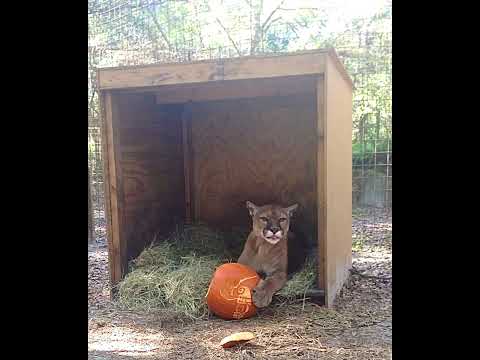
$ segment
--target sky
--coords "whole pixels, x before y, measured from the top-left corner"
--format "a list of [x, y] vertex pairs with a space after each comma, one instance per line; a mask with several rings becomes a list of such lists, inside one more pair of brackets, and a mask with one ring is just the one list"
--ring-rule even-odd
[[[326, 27], [326, 32], [337, 32], [343, 30], [348, 22], [355, 18], [362, 17], [368, 17], [379, 11], [382, 7], [389, 2], [386, 0], [287, 0], [285, 5], [291, 4], [292, 6], [319, 7], [327, 8], [328, 14], [328, 21]], [[269, 0], [270, 3], [274, 4], [278, 4], [278, 0]]]

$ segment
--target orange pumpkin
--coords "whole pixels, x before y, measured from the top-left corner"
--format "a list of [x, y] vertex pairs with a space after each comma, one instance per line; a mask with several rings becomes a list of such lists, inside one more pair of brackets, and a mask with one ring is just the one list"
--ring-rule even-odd
[[248, 318], [256, 314], [256, 308], [252, 301], [252, 290], [259, 282], [260, 278], [254, 269], [239, 263], [227, 263], [218, 267], [213, 275], [211, 282], [206, 295], [206, 302], [211, 312], [220, 317], [227, 320]]

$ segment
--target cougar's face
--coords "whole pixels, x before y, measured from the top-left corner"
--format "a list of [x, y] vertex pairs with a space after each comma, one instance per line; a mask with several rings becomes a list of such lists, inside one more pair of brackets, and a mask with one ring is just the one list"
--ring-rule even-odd
[[296, 204], [287, 208], [285, 208], [275, 205], [257, 206], [250, 202], [247, 202], [247, 206], [253, 219], [253, 230], [257, 236], [261, 237], [270, 244], [276, 244], [289, 233], [290, 218], [293, 212], [297, 208]]

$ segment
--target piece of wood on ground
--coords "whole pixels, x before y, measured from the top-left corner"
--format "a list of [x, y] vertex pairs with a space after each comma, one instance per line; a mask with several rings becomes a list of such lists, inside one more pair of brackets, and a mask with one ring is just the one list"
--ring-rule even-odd
[[220, 345], [224, 348], [229, 348], [238, 345], [242, 344], [255, 338], [254, 334], [250, 332], [239, 332], [232, 334], [222, 339], [220, 343]]

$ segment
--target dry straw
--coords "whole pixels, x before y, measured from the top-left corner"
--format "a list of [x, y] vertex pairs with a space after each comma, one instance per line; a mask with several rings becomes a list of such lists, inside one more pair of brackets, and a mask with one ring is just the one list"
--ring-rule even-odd
[[[128, 310], [152, 312], [159, 311], [167, 311], [191, 319], [204, 317], [209, 313], [204, 298], [213, 273], [216, 267], [226, 262], [236, 261], [241, 251], [244, 242], [248, 233], [240, 229], [224, 232], [212, 229], [203, 224], [194, 225], [180, 225], [168, 236], [160, 241], [154, 243], [140, 254], [130, 265], [130, 271], [118, 286], [118, 304], [123, 308]], [[297, 298], [314, 285], [315, 281], [315, 267], [313, 261], [308, 260], [304, 268], [290, 279], [277, 296], [288, 301]]]

